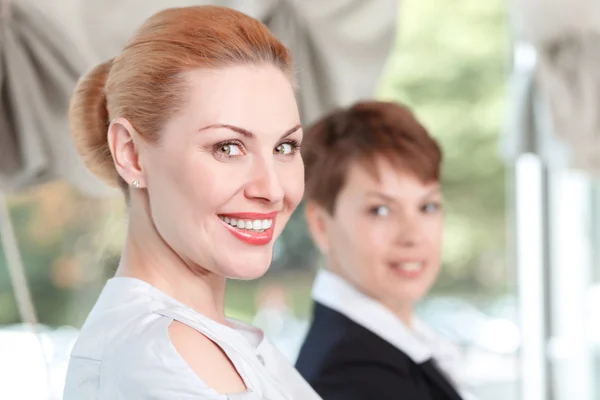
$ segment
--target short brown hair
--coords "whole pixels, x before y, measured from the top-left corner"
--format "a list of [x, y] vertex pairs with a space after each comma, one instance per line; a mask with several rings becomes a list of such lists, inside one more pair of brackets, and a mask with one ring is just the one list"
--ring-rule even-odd
[[325, 116], [308, 129], [303, 142], [302, 153], [306, 170], [306, 199], [315, 201], [333, 214], [337, 197], [345, 183], [346, 173], [351, 164], [356, 161], [362, 162], [371, 172], [375, 173], [374, 162], [378, 156], [382, 156], [398, 167], [412, 173], [424, 182], [435, 182], [440, 180], [440, 169], [442, 158], [441, 150], [437, 142], [417, 120], [411, 111], [406, 107], [397, 103], [378, 101], [363, 101], [345, 109], [339, 109]]
[[100, 178], [110, 185], [120, 186], [127, 195], [128, 185], [118, 174], [113, 162], [107, 139], [107, 131], [111, 120], [118, 117], [125, 117], [149, 143], [158, 141], [160, 132], [166, 121], [185, 101], [187, 93], [182, 73], [199, 68], [222, 68], [239, 65], [271, 64], [279, 68], [293, 81], [293, 66], [290, 53], [261, 22], [231, 8], [212, 6], [193, 6], [189, 7], [166, 9], [155, 14], [146, 21], [129, 40], [120, 54], [113, 59], [99, 65], [80, 79], [71, 100], [69, 115], [71, 130], [75, 144], [87, 167]]

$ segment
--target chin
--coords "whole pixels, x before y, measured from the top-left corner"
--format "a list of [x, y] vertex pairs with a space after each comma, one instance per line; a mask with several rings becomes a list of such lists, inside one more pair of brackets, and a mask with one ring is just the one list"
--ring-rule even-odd
[[386, 286], [381, 288], [380, 292], [385, 294], [385, 298], [388, 302], [399, 305], [413, 305], [421, 301], [426, 296], [428, 291], [426, 285], [419, 285], [415, 282], [410, 284], [398, 285], [394, 287]]
[[413, 290], [408, 290], [400, 295], [397, 301], [404, 304], [408, 304], [415, 305], [425, 298], [427, 294], [427, 290], [423, 289], [415, 289]]
[[224, 275], [228, 278], [240, 280], [251, 280], [261, 278], [268, 270], [272, 259], [271, 252], [268, 256], [258, 257], [255, 255], [252, 257], [248, 256], [245, 260], [240, 259], [232, 260], [228, 260], [227, 267], [223, 269], [227, 272]]
[[266, 268], [240, 271], [236, 273], [229, 274], [227, 277], [228, 279], [243, 280], [252, 280], [260, 278], [268, 271], [268, 265]]

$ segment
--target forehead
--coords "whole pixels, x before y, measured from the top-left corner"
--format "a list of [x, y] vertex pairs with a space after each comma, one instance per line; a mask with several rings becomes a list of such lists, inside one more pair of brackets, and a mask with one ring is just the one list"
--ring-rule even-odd
[[402, 198], [414, 196], [418, 197], [429, 193], [440, 185], [438, 182], [424, 182], [413, 173], [407, 170], [400, 168], [381, 157], [373, 160], [373, 169], [369, 168], [363, 163], [358, 161], [352, 162], [347, 172], [345, 186], [342, 192], [345, 192], [354, 196], [364, 194], [368, 192], [377, 192], [391, 197]]
[[239, 126], [250, 130], [287, 129], [299, 122], [299, 116], [293, 90], [290, 81], [284, 73], [273, 65], [243, 65], [217, 69], [200, 69], [187, 72], [184, 76], [189, 85], [189, 92], [188, 101], [183, 111], [198, 124], [225, 123]]

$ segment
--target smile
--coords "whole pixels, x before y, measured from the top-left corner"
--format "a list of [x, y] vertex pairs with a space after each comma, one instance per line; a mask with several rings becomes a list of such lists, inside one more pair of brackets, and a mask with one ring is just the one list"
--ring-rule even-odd
[[401, 263], [397, 263], [395, 266], [405, 271], [416, 272], [416, 271], [420, 271], [423, 267], [423, 263], [421, 262], [403, 262]]
[[421, 261], [406, 261], [402, 262], [397, 262], [391, 264], [392, 269], [400, 276], [404, 278], [413, 279], [419, 278], [422, 274], [425, 268], [425, 262]]
[[245, 219], [240, 219], [232, 218], [224, 216], [219, 216], [223, 221], [231, 226], [239, 229], [250, 230], [258, 232], [263, 232], [271, 227], [273, 223], [273, 219], [257, 219], [253, 220]]
[[244, 243], [252, 245], [266, 245], [272, 241], [274, 234], [275, 220], [278, 212], [268, 213], [269, 214], [249, 213], [227, 214], [219, 214], [218, 216], [223, 224], [232, 235]]

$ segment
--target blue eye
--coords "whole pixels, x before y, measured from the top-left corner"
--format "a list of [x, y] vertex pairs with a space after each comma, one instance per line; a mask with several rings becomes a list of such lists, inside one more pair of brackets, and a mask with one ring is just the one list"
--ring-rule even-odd
[[386, 206], [378, 206], [371, 208], [370, 211], [371, 214], [377, 216], [386, 216], [388, 215], [390, 211], [388, 207]]

